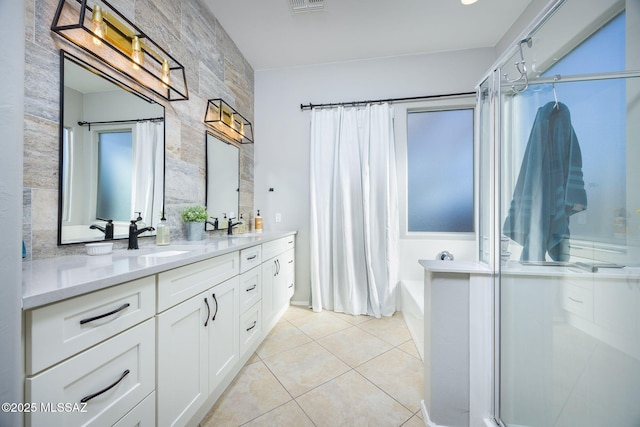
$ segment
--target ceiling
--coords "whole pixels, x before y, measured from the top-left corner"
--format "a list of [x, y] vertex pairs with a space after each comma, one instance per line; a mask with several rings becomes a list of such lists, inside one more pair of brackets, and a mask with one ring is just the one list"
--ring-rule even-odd
[[255, 70], [292, 67], [326, 63], [486, 47], [493, 47], [532, 0], [479, 0], [474, 4], [466, 6], [457, 0], [309, 0], [324, 3], [324, 8], [319, 11], [293, 13], [288, 0], [203, 0]]

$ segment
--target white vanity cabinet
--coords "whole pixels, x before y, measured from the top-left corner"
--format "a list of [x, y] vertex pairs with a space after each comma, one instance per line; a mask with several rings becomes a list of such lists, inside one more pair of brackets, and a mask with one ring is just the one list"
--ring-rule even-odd
[[[239, 277], [235, 276], [219, 284], [215, 284], [205, 291], [157, 315], [158, 362], [157, 390], [158, 410], [158, 425], [184, 425], [194, 416], [225, 377], [229, 373], [236, 367], [239, 357], [239, 339], [238, 335], [239, 309]], [[194, 274], [205, 275], [199, 262], [182, 268], [180, 273], [185, 279]], [[217, 263], [210, 263], [215, 271]]]
[[[87, 281], [88, 291], [72, 298], [30, 302], [24, 310], [25, 401], [50, 405], [50, 412], [39, 411], [25, 415], [26, 426], [55, 425], [177, 426], [196, 425], [204, 417], [285, 310], [294, 288], [294, 236], [261, 237], [252, 244], [240, 243], [237, 250], [226, 246], [218, 252], [206, 247], [193, 249], [193, 258], [184, 258], [182, 262], [172, 261], [172, 268], [162, 268], [153, 263], [141, 271], [134, 256], [127, 260], [133, 271], [118, 274], [136, 274], [137, 279], [120, 283], [112, 277], [99, 278], [113, 284], [95, 290], [98, 283]], [[57, 403], [76, 404], [83, 410], [52, 413]], [[52, 263], [50, 267], [32, 273], [30, 277], [50, 277], [53, 270], [60, 275], [58, 266]], [[67, 261], [75, 269], [73, 274], [92, 276], [92, 272]], [[55, 279], [50, 288], [61, 288]], [[77, 262], [84, 265], [87, 261], [79, 257]]]
[[[151, 276], [30, 310], [25, 311], [25, 341], [26, 359], [25, 402], [38, 402], [37, 411], [25, 415], [26, 426], [87, 425], [112, 425], [133, 410], [155, 390], [155, 327], [153, 317], [155, 310], [155, 279]], [[128, 418], [154, 418], [156, 405], [143, 405]]]
[[289, 236], [262, 244], [262, 256], [264, 260], [262, 267], [263, 292], [262, 297], [262, 313], [263, 325], [268, 328], [273, 327], [277, 318], [286, 305], [289, 298], [289, 286], [293, 287], [293, 278], [287, 279], [289, 272], [289, 260], [293, 265], [293, 253], [295, 245], [295, 240], [294, 236]]

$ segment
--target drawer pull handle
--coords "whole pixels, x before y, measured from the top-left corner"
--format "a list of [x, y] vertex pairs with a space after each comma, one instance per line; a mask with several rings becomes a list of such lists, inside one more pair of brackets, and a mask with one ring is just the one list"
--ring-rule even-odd
[[205, 296], [204, 301], [207, 307], [207, 314], [206, 319], [204, 325], [206, 327], [207, 327], [209, 319], [209, 317], [211, 313], [209, 304], [207, 299]]
[[216, 307], [215, 311], [211, 320], [214, 321], [215, 321], [216, 316], [217, 316], [219, 305], [216, 298], [215, 293], [213, 293], [212, 296], [215, 303]]
[[289, 260], [288, 263], [291, 264], [295, 261], [292, 260]]
[[126, 303], [114, 310], [97, 316], [80, 320], [80, 325], [84, 324], [97, 320], [113, 315], [125, 309], [131, 305], [128, 303]]
[[247, 332], [251, 330], [256, 327], [257, 323], [257, 321], [253, 321], [252, 325], [246, 329]]
[[574, 302], [581, 304], [583, 304], [583, 301], [577, 299], [571, 298], [573, 297], [568, 297], [568, 299]]
[[101, 390], [97, 392], [84, 397], [80, 400], [81, 403], [85, 403], [94, 398], [97, 397], [113, 388], [121, 382], [130, 372], [127, 368], [122, 374], [118, 380], [117, 380], [112, 384]]
[[255, 289], [256, 289], [257, 285], [258, 284], [255, 284], [249, 288], [246, 289], [246, 292], [249, 292]]
[[293, 288], [294, 286], [293, 282], [292, 284], [289, 285], [288, 288]]
[[253, 260], [257, 258], [257, 254], [255, 254], [251, 256], [246, 258], [248, 260]]

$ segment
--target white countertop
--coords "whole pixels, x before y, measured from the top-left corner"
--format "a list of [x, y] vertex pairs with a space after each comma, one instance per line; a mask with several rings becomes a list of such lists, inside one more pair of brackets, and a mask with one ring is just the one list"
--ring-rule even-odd
[[433, 272], [467, 273], [480, 274], [491, 274], [491, 271], [487, 265], [479, 262], [470, 261], [428, 260], [419, 260], [419, 263], [427, 270]]
[[[574, 265], [543, 265], [523, 264], [517, 261], [510, 260], [504, 265], [500, 266], [500, 271], [495, 272], [507, 276], [524, 276], [575, 277], [593, 279], [620, 279], [636, 281], [640, 281], [640, 267], [608, 268], [599, 268], [597, 272], [591, 272]], [[418, 262], [429, 272], [448, 273], [491, 274], [490, 268], [485, 264], [479, 262], [469, 261], [421, 260]]]
[[[295, 230], [286, 232], [266, 232], [262, 234], [241, 234], [194, 242], [178, 242], [165, 246], [152, 246], [134, 250], [116, 250], [107, 255], [76, 255], [23, 262], [23, 309], [29, 309], [83, 294], [185, 265], [295, 234]], [[176, 255], [161, 257], [145, 257], [145, 255], [167, 251], [187, 251]]]

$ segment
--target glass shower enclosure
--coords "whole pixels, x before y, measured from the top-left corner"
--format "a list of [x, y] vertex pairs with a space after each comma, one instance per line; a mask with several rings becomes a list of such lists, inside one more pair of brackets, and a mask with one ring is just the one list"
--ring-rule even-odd
[[480, 165], [480, 201], [489, 202], [481, 206], [479, 257], [495, 269], [495, 362], [494, 411], [497, 424], [512, 427], [586, 426], [640, 426], [640, 179], [640, 0], [608, 1], [567, 0], [554, 2], [479, 87]]

